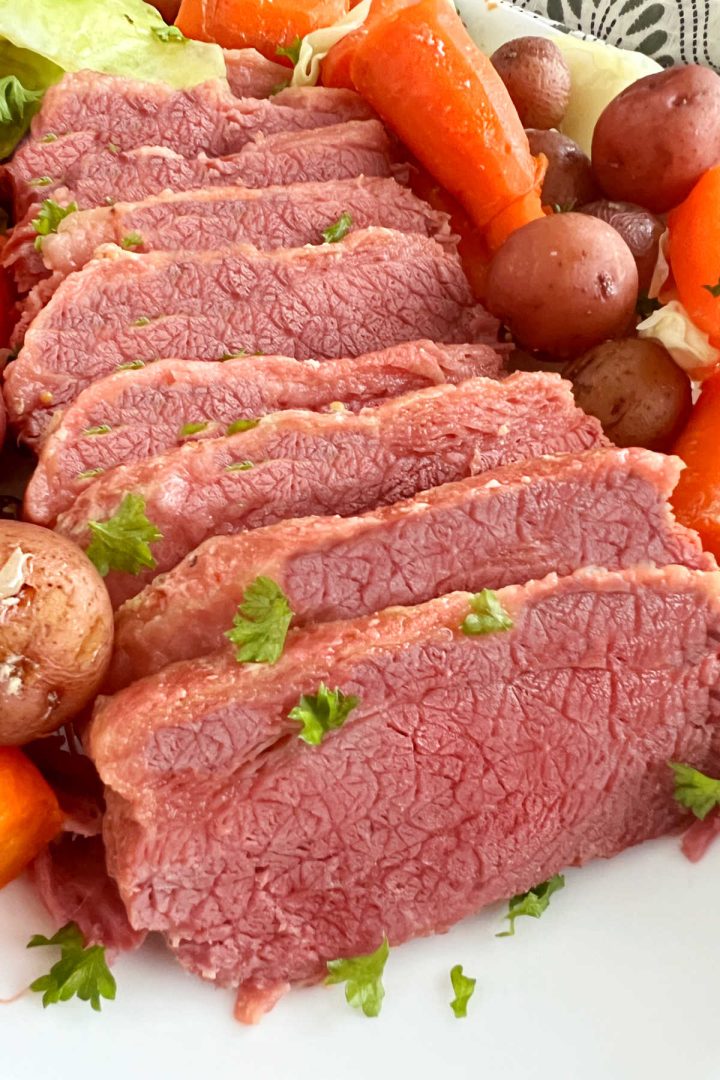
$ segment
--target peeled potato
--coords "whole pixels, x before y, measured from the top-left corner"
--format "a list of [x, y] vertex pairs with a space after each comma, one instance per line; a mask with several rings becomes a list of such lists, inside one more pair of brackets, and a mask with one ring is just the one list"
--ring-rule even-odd
[[78, 713], [97, 691], [109, 663], [113, 636], [113, 615], [105, 584], [83, 552], [71, 542], [39, 526], [12, 521], [0, 521], [0, 744], [18, 745], [47, 734]]

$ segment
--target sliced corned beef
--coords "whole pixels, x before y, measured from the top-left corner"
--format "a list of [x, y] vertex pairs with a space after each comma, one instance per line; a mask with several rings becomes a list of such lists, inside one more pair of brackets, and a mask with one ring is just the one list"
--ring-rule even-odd
[[[27, 519], [49, 525], [100, 472], [157, 455], [192, 438], [219, 437], [238, 416], [257, 416], [290, 408], [319, 410], [341, 404], [354, 411], [425, 386], [459, 382], [477, 376], [499, 377], [504, 364], [501, 355], [488, 346], [439, 345], [424, 341], [406, 343], [359, 357], [321, 362], [270, 356], [246, 357], [220, 363], [164, 359], [139, 370], [118, 372], [90, 385], [54, 422], [41, 447], [39, 461], [26, 492], [24, 508]], [[187, 424], [207, 425], [189, 436], [182, 434]], [[102, 430], [102, 437], [87, 433]]]
[[[151, 545], [157, 568], [136, 575], [112, 571], [106, 581], [115, 605], [134, 595], [158, 573], [171, 568], [208, 536], [244, 531], [288, 518], [316, 514], [354, 515], [498, 465], [548, 453], [572, 452], [608, 444], [597, 421], [576, 408], [569, 384], [554, 375], [520, 373], [501, 382], [480, 378], [417, 391], [360, 413], [326, 414], [291, 410], [262, 418], [255, 428], [227, 437], [192, 443], [153, 459], [117, 468], [96, 480], [58, 520], [57, 530], [85, 547], [89, 541], [88, 521], [110, 519], [128, 491], [144, 497], [147, 516], [165, 537]], [[237, 469], [232, 466], [249, 461], [254, 467]]]
[[394, 165], [395, 149], [382, 124], [376, 120], [357, 120], [322, 128], [260, 136], [237, 153], [221, 157], [209, 157], [203, 153], [192, 159], [161, 146], [146, 146], [130, 151], [117, 150], [94, 132], [76, 132], [60, 137], [52, 145], [55, 155], [52, 174], [38, 173], [43, 163], [37, 156], [38, 143], [27, 143], [2, 170], [13, 203], [16, 222], [34, 216], [33, 206], [49, 196], [64, 205], [74, 201], [83, 209], [118, 201], [139, 200], [166, 190], [181, 191], [238, 183], [253, 188], [276, 184], [337, 179], [362, 175], [404, 175], [401, 167]]
[[391, 605], [413, 605], [454, 590], [480, 591], [541, 578], [553, 570], [562, 575], [591, 564], [615, 570], [641, 563], [685, 565], [695, 569], [714, 569], [714, 558], [703, 553], [697, 534], [677, 524], [667, 501], [678, 480], [680, 460], [640, 449], [624, 450], [609, 448], [574, 455], [524, 461], [424, 492], [411, 499], [353, 518], [309, 518], [287, 521], [236, 536], [214, 536], [122, 607], [116, 617], [115, 655], [108, 685], [117, 688], [177, 660], [204, 655], [226, 644], [225, 636], [248, 585], [261, 575], [273, 579], [288, 597], [296, 626], [364, 615]]
[[457, 255], [428, 237], [377, 228], [359, 231], [339, 243], [264, 253], [243, 244], [220, 252], [125, 254], [95, 260], [65, 280], [32, 323], [19, 356], [6, 371], [5, 394], [10, 416], [30, 443], [41, 434], [55, 409], [69, 404], [86, 385], [124, 364], [173, 356], [184, 359], [217, 359], [239, 350], [289, 355], [299, 359], [351, 356], [422, 337], [454, 343], [494, 340], [498, 324], [474, 300]]
[[[457, 592], [415, 608], [395, 608], [354, 621], [290, 633], [283, 657], [274, 665], [236, 663], [230, 651], [171, 666], [111, 698], [100, 699], [90, 734], [90, 751], [105, 783], [108, 806], [104, 834], [111, 868], [135, 929], [160, 930], [185, 967], [222, 985], [240, 985], [240, 999], [323, 977], [328, 960], [368, 954], [387, 936], [392, 947], [418, 935], [442, 930], [486, 905], [526, 891], [566, 867], [605, 857], [676, 827], [686, 813], [675, 800], [669, 760], [685, 761], [714, 776], [720, 766], [720, 575], [670, 567], [608, 571], [596, 569], [503, 589], [495, 597], [514, 625], [508, 630], [467, 637], [459, 628], [471, 610], [471, 594]], [[290, 712], [303, 694], [315, 694], [321, 681], [359, 699], [344, 724], [315, 746], [304, 743]]]
[[224, 50], [228, 82], [232, 93], [239, 98], [264, 98], [272, 95], [288, 83], [292, 74], [287, 67], [268, 59], [252, 47], [233, 50]]
[[[43, 304], [67, 274], [81, 269], [104, 243], [120, 244], [127, 235], [136, 234], [143, 238], [142, 251], [216, 250], [247, 242], [265, 250], [322, 243], [322, 232], [346, 213], [350, 216], [349, 232], [375, 225], [422, 234], [450, 243], [451, 235], [447, 215], [436, 211], [392, 178], [364, 177], [254, 189], [236, 187], [161, 194], [140, 202], [117, 204], [71, 214], [61, 222], [57, 232], [44, 238], [39, 261], [32, 237], [32, 254], [15, 240], [3, 263], [12, 273], [17, 266], [24, 287], [52, 273], [52, 284], [43, 286]], [[34, 298], [30, 299], [31, 308], [38, 309]]]
[[[268, 99], [237, 98], [223, 80], [209, 81], [180, 91], [160, 82], [152, 83], [88, 71], [67, 74], [46, 92], [40, 109], [31, 124], [32, 159], [43, 163], [33, 175], [56, 176], [56, 135], [88, 131], [124, 150], [150, 145], [164, 146], [190, 158], [202, 152], [215, 157], [236, 152], [257, 135], [268, 135], [283, 131], [319, 128], [345, 121], [375, 118], [376, 114], [357, 93], [347, 90], [318, 87], [288, 88]], [[15, 157], [21, 160], [27, 148], [22, 146]]]

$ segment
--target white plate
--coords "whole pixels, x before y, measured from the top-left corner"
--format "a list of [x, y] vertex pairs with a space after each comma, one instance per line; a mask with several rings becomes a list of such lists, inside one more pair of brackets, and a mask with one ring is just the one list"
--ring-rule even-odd
[[[342, 987], [297, 990], [283, 1000], [258, 1028], [244, 1028], [232, 1019], [233, 997], [183, 973], [157, 940], [116, 963], [118, 997], [98, 1014], [77, 1000], [43, 1010], [38, 995], [27, 994], [12, 1005], [0, 1006], [0, 1080], [236, 1080], [429, 1080], [438, 1076], [448, 1080], [673, 1080], [720, 1080], [720, 1027], [717, 1010], [720, 951], [717, 898], [720, 893], [720, 842], [697, 867], [681, 856], [677, 838], [668, 838], [567, 874], [567, 888], [555, 896], [542, 920], [519, 919], [514, 939], [496, 939], [505, 908], [497, 907], [463, 923], [446, 935], [408, 944], [391, 952], [385, 975], [386, 997], [381, 1017], [368, 1021], [345, 1004]], [[34, 895], [23, 881], [0, 892], [0, 997], [11, 995], [49, 967], [52, 957], [47, 950], [24, 951], [30, 935], [55, 929]], [[478, 982], [466, 1020], [456, 1021], [450, 1010], [449, 968], [459, 962]], [[518, 12], [513, 33], [538, 31]], [[464, 14], [474, 5], [485, 0], [463, 0]]]

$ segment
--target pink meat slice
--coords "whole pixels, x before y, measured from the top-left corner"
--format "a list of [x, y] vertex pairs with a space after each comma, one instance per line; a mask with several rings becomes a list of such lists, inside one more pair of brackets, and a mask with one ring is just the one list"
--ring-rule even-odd
[[42, 434], [53, 412], [74, 400], [85, 386], [124, 364], [174, 356], [183, 359], [217, 359], [239, 350], [322, 360], [355, 355], [423, 337], [451, 343], [495, 341], [498, 324], [474, 299], [457, 254], [428, 237], [372, 227], [352, 234], [339, 243], [266, 252], [242, 244], [217, 252], [154, 252], [141, 256], [118, 251], [110, 257], [93, 260], [83, 270], [66, 278], [26, 332], [23, 349], [5, 373], [5, 396], [9, 416], [31, 443]]
[[[471, 609], [471, 594], [457, 592], [422, 605], [291, 633], [283, 657], [274, 665], [239, 665], [228, 651], [174, 665], [98, 703], [89, 738], [90, 752], [106, 785], [108, 863], [135, 928], [161, 931], [183, 966], [221, 985], [240, 986], [241, 997], [322, 978], [329, 960], [368, 954], [387, 936], [392, 947], [419, 935], [440, 932], [487, 905], [530, 889], [564, 868], [618, 852], [675, 828], [686, 814], [675, 800], [669, 760], [685, 761], [710, 774], [720, 766], [720, 578], [716, 572], [638, 567], [614, 572], [594, 568], [500, 590], [496, 596], [513, 629], [470, 637], [459, 629]], [[301, 741], [289, 714], [302, 694], [314, 694], [321, 681], [359, 699], [345, 723], [314, 747]]]
[[176, 661], [201, 656], [227, 644], [225, 635], [248, 586], [260, 575], [274, 580], [288, 597], [296, 626], [366, 615], [388, 606], [417, 604], [454, 590], [480, 591], [541, 578], [553, 570], [563, 576], [585, 565], [618, 569], [642, 563], [683, 565], [696, 569], [714, 569], [714, 559], [703, 551], [697, 534], [677, 524], [667, 501], [683, 467], [679, 459], [642, 450], [609, 448], [512, 464], [422, 493], [412, 498], [354, 518], [302, 518], [237, 535], [210, 537], [167, 574], [160, 577], [117, 611], [115, 649], [108, 685], [114, 690]]
[[[146, 461], [119, 467], [96, 479], [76, 500], [72, 507], [58, 518], [56, 529], [85, 548], [90, 541], [89, 521], [110, 519], [128, 492], [143, 496], [147, 517], [164, 535], [151, 546], [156, 568], [136, 575], [112, 571], [105, 579], [115, 606], [134, 595], [161, 571], [169, 570], [208, 536], [241, 532], [289, 518], [314, 514], [351, 516], [502, 464], [550, 453], [574, 452], [608, 444], [597, 421], [576, 408], [569, 384], [554, 375], [519, 373], [501, 382], [482, 378], [416, 391], [359, 413], [327, 414], [290, 410], [262, 418], [255, 428], [227, 437], [192, 443]], [[249, 461], [254, 467], [237, 470], [232, 466]]]
[[227, 79], [232, 93], [239, 98], [263, 98], [271, 96], [289, 82], [292, 73], [289, 68], [266, 58], [254, 48], [223, 50], [227, 72]]
[[[42, 444], [38, 463], [26, 492], [24, 508], [27, 520], [50, 525], [99, 474], [117, 465], [140, 461], [186, 443], [188, 438], [218, 438], [238, 416], [256, 417], [289, 408], [320, 410], [343, 407], [355, 411], [426, 386], [461, 382], [472, 377], [499, 377], [503, 371], [503, 357], [489, 346], [440, 345], [427, 341], [406, 343], [363, 356], [321, 362], [273, 356], [244, 357], [226, 362], [163, 360], [137, 370], [117, 372], [88, 386], [66, 410], [58, 415]], [[206, 424], [200, 431], [183, 434], [187, 424]]]

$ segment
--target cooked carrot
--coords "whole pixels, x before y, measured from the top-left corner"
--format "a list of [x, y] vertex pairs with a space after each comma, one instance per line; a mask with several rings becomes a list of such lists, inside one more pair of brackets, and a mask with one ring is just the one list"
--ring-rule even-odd
[[[370, 10], [364, 24], [357, 30], [343, 38], [331, 48], [321, 65], [321, 79], [324, 86], [355, 89], [351, 74], [351, 65], [360, 43], [367, 35], [368, 28], [387, 16], [418, 1], [416, 0], [372, 0]], [[351, 8], [356, 5], [351, 3]]]
[[720, 559], [720, 437], [720, 375], [716, 375], [706, 381], [686, 427], [673, 449], [685, 462], [687, 467], [683, 472], [671, 500], [678, 520], [683, 524], [698, 531], [706, 548]]
[[226, 48], [254, 47], [269, 58], [277, 59], [276, 48], [290, 46], [297, 37], [301, 38], [313, 30], [333, 24], [349, 10], [348, 0], [182, 0], [176, 24], [186, 36], [217, 43]]
[[55, 795], [38, 770], [21, 751], [13, 747], [0, 747], [0, 889], [15, 878], [52, 838], [57, 835], [62, 825], [62, 814]]
[[670, 262], [679, 298], [694, 323], [707, 334], [715, 347], [720, 347], [720, 165], [705, 173], [682, 204], [671, 212], [669, 218], [670, 240]]
[[360, 42], [350, 67], [353, 83], [428, 170], [452, 194], [456, 196], [496, 249], [518, 226], [543, 216], [538, 187], [543, 174], [530, 152], [527, 137], [506, 89], [488, 58], [477, 47], [446, 0], [424, 0], [377, 21]]

